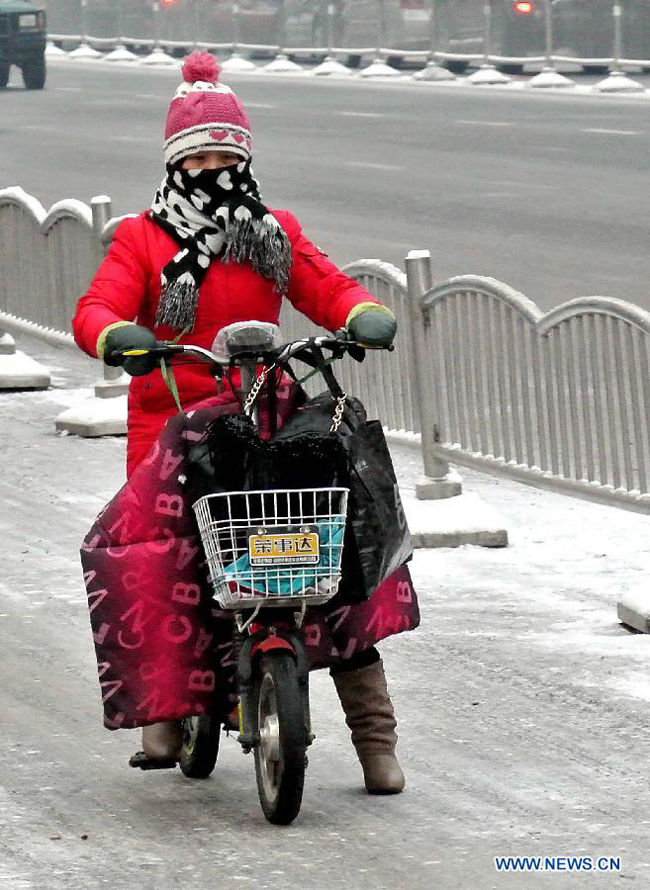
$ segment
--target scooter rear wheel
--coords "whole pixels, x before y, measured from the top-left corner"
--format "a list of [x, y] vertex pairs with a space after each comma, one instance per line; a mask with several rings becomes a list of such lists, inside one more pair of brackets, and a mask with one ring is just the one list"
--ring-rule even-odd
[[260, 661], [256, 682], [256, 699], [257, 721], [260, 739], [254, 750], [257, 785], [260, 802], [266, 818], [273, 824], [284, 825], [290, 824], [298, 815], [302, 801], [306, 763], [307, 735], [295, 660], [288, 651], [269, 652]]
[[209, 777], [215, 768], [218, 755], [221, 725], [218, 719], [207, 716], [195, 716], [183, 720], [183, 744], [179, 760], [180, 769], [187, 778], [202, 779]]

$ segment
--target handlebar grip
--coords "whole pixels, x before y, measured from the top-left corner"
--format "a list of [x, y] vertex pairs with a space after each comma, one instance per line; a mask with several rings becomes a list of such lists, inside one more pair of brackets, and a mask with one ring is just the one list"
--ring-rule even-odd
[[121, 357], [136, 357], [150, 355], [154, 357], [162, 358], [181, 353], [184, 347], [178, 347], [171, 345], [163, 345], [149, 349], [134, 349], [119, 351], [115, 351], [113, 355]]

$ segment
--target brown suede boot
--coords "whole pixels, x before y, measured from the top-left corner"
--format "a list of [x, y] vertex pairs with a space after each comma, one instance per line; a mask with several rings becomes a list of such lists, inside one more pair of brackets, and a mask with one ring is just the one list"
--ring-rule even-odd
[[173, 720], [147, 725], [142, 728], [142, 745], [144, 753], [148, 758], [163, 760], [171, 758], [175, 759], [179, 758], [183, 741], [183, 735], [182, 724], [180, 720]]
[[397, 741], [396, 724], [392, 703], [389, 695], [382, 660], [360, 669], [333, 674], [333, 679], [351, 734], [351, 738], [363, 770], [366, 789], [370, 794], [393, 794], [401, 792], [405, 786], [405, 779], [395, 755], [395, 749]]

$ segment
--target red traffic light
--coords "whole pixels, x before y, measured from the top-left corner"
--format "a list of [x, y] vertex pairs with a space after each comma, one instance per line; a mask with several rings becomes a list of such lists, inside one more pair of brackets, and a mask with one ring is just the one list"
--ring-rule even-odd
[[517, 13], [524, 14], [530, 14], [534, 12], [534, 3], [527, 0], [517, 0], [519, 1], [514, 3], [514, 8]]

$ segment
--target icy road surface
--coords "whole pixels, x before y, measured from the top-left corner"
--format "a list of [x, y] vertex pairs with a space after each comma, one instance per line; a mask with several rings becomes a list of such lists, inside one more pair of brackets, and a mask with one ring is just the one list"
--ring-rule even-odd
[[[623, 876], [639, 888], [650, 886], [648, 761], [650, 752], [650, 638], [626, 632], [616, 620], [617, 596], [647, 580], [650, 563], [647, 517], [577, 501], [463, 470], [465, 486], [502, 511], [510, 533], [511, 547], [499, 551], [474, 548], [418, 552], [412, 566], [424, 618], [420, 629], [381, 644], [399, 719], [399, 752], [407, 777], [407, 791], [394, 799], [367, 797], [331, 681], [325, 672], [313, 676], [312, 695], [316, 743], [312, 747], [302, 814], [292, 827], [278, 830], [265, 822], [257, 801], [252, 759], [243, 757], [233, 739], [224, 739], [217, 772], [206, 782], [190, 782], [178, 772], [144, 774], [127, 768], [127, 757], [139, 746], [136, 732], [109, 733], [102, 728], [96, 670], [77, 549], [95, 514], [123, 481], [124, 441], [119, 439], [83, 440], [54, 433], [54, 419], [98, 373], [98, 366], [82, 357], [20, 337], [19, 346], [52, 369], [54, 388], [46, 393], [0, 394], [2, 473], [0, 477], [2, 561], [0, 577], [0, 886], [3, 890], [190, 887], [413, 890], [551, 886], [558, 888], [621, 885], [618, 874], [498, 875], [494, 855], [620, 855]], [[395, 451], [401, 483], [411, 487], [420, 471], [418, 452], [404, 447]]]

